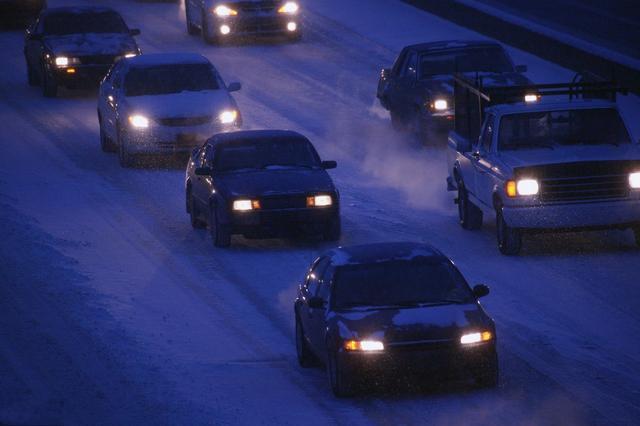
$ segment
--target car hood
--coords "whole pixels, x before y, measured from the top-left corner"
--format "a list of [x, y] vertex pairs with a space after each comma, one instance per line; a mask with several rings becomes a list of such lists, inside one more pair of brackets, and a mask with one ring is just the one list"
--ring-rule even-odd
[[[484, 87], [526, 85], [531, 83], [529, 79], [523, 75], [515, 72], [499, 73], [489, 73], [486, 72], [477, 74], [482, 78]], [[450, 75], [443, 75], [420, 81], [421, 85], [430, 92], [437, 95], [453, 95], [454, 89], [454, 78]], [[476, 74], [467, 73], [466, 76], [470, 78], [475, 79]]]
[[235, 103], [225, 89], [196, 92], [184, 92], [172, 94], [141, 96], [130, 97], [126, 98], [125, 103], [126, 107], [130, 113], [137, 113], [156, 118], [178, 118], [208, 116], [218, 116], [223, 110], [236, 107]]
[[217, 175], [216, 180], [220, 191], [224, 191], [230, 196], [263, 196], [320, 192], [333, 192], [335, 188], [329, 175], [324, 169], [298, 169], [285, 168], [267, 170], [226, 173]]
[[618, 146], [610, 145], [580, 146], [580, 145], [557, 147], [553, 149], [546, 148], [538, 149], [524, 149], [512, 151], [503, 151], [499, 154], [499, 158], [504, 165], [512, 170], [516, 168], [541, 165], [593, 161], [640, 160], [640, 146], [636, 144], [623, 144]]
[[386, 342], [405, 342], [431, 340], [445, 340], [456, 339], [466, 331], [486, 327], [493, 331], [492, 321], [476, 303], [462, 305], [455, 304], [414, 308], [359, 310], [336, 313], [332, 321], [337, 328], [341, 337], [345, 339], [374, 339]]
[[113, 33], [87, 33], [85, 34], [75, 34], [59, 36], [46, 36], [43, 41], [49, 49], [56, 55], [80, 56], [97, 55], [112, 55], [117, 56], [129, 52], [137, 52], [137, 47], [136, 42], [129, 34]]

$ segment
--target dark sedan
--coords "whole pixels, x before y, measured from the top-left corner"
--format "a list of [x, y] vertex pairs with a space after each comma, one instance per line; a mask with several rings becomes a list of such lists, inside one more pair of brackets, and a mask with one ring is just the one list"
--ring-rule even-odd
[[415, 243], [380, 243], [338, 248], [325, 253], [313, 262], [299, 290], [294, 306], [296, 327], [296, 348], [300, 366], [307, 367], [319, 360], [325, 363], [332, 391], [338, 396], [346, 396], [353, 393], [362, 379], [368, 376], [400, 373], [409, 374], [430, 373], [431, 377], [439, 374], [471, 376], [482, 386], [496, 386], [498, 378], [495, 325], [477, 300], [490, 292], [486, 286], [478, 285], [471, 289], [459, 271], [449, 259], [431, 246]]
[[515, 66], [506, 50], [498, 43], [486, 41], [442, 41], [407, 46], [401, 51], [392, 68], [382, 70], [377, 89], [377, 95], [382, 106], [389, 111], [393, 127], [397, 130], [408, 130], [418, 135], [422, 141], [432, 143], [435, 137], [445, 142], [447, 137], [441, 137], [452, 127], [454, 110], [453, 97], [453, 73], [472, 73], [473, 77], [480, 76], [486, 84], [503, 86], [529, 84], [529, 80], [521, 74], [526, 71], [526, 66]]
[[206, 142], [204, 146], [194, 151], [187, 167], [185, 182], [187, 210], [194, 228], [203, 228], [208, 225], [215, 245], [219, 247], [229, 246], [231, 234], [241, 234], [249, 238], [283, 236], [299, 230], [321, 235], [329, 241], [340, 239], [341, 227], [339, 205], [339, 194], [326, 170], [337, 167], [335, 161], [322, 161], [310, 141], [297, 132], [264, 130], [260, 131], [243, 131], [217, 134]]
[[24, 53], [26, 61], [28, 81], [30, 85], [41, 85], [44, 97], [56, 97], [60, 86], [72, 88], [85, 87], [98, 84], [117, 60], [124, 57], [131, 57], [140, 54], [140, 50], [132, 36], [140, 34], [139, 30], [130, 30], [121, 16], [113, 9], [101, 7], [63, 7], [45, 9], [26, 32]]
[[47, 0], [0, 0], [0, 20], [7, 22], [10, 20], [31, 20], [37, 17], [41, 10], [47, 7]]

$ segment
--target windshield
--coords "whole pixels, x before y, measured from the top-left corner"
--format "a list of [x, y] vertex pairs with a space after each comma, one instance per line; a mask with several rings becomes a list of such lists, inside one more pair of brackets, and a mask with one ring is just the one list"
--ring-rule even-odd
[[258, 169], [288, 167], [298, 167], [311, 168], [320, 166], [319, 157], [312, 145], [305, 139], [275, 139], [248, 141], [221, 146], [216, 153], [214, 167], [216, 171], [229, 171], [245, 169]]
[[111, 11], [105, 12], [66, 13], [58, 13], [47, 16], [44, 23], [44, 33], [50, 35], [63, 35], [87, 33], [128, 33], [129, 31], [126, 25], [118, 13]]
[[450, 52], [431, 53], [422, 55], [420, 59], [419, 78], [424, 79], [429, 78], [435, 75], [444, 75], [453, 74], [457, 72], [492, 72], [496, 73], [507, 72], [513, 72], [513, 65], [503, 49], [496, 47], [492, 48], [474, 49], [461, 50]]
[[208, 64], [185, 64], [181, 65], [170, 65], [136, 68], [131, 69], [127, 74], [125, 81], [125, 93], [127, 97], [150, 95], [156, 95], [178, 93], [188, 91], [195, 92], [209, 90], [218, 90], [219, 86], [214, 69]]
[[499, 149], [504, 150], [547, 148], [553, 148], [557, 146], [577, 145], [626, 144], [631, 142], [629, 135], [617, 110], [610, 108], [588, 109], [530, 113], [508, 115], [502, 118], [500, 126], [499, 139]]
[[472, 293], [462, 275], [450, 262], [428, 259], [407, 261], [392, 261], [370, 264], [338, 267], [334, 279], [333, 302], [336, 309], [341, 309], [362, 306], [407, 306], [425, 304], [454, 303], [471, 303], [474, 299]]

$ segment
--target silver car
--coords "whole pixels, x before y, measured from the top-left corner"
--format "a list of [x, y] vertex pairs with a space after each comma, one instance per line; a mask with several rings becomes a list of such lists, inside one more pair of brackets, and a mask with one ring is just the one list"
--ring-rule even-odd
[[106, 152], [118, 152], [121, 166], [128, 167], [134, 165], [139, 155], [162, 155], [187, 154], [214, 134], [239, 128], [242, 123], [240, 112], [230, 92], [240, 90], [240, 83], [232, 83], [227, 86], [215, 68], [208, 59], [198, 54], [153, 54], [123, 59], [116, 63], [101, 83], [98, 101], [98, 112], [101, 148]]

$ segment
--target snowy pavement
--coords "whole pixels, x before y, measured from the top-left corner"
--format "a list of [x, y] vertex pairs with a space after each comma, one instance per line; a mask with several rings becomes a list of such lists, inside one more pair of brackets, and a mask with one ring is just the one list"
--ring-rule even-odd
[[[227, 82], [241, 80], [244, 89], [236, 95], [247, 128], [291, 128], [309, 136], [324, 159], [337, 159], [339, 167], [332, 175], [342, 194], [344, 233], [341, 244], [412, 239], [431, 243], [453, 258], [471, 283], [487, 283], [493, 291], [482, 303], [496, 320], [502, 384], [495, 390], [473, 390], [454, 384], [422, 390], [409, 386], [340, 401], [332, 396], [322, 369], [300, 370], [294, 358], [292, 303], [296, 287], [310, 261], [329, 244], [312, 241], [234, 239], [230, 250], [215, 249], [206, 231], [192, 230], [184, 209], [183, 170], [121, 169], [115, 156], [100, 152], [94, 92], [64, 92], [60, 99], [44, 99], [36, 88], [27, 87], [20, 32], [0, 32], [3, 65], [0, 69], [0, 295], [0, 423], [21, 424], [440, 424], [637, 424], [640, 420], [640, 357], [635, 337], [640, 335], [638, 268], [640, 257], [630, 232], [616, 231], [530, 237], [520, 258], [501, 257], [495, 246], [495, 226], [487, 219], [483, 231], [471, 233], [460, 230], [452, 195], [446, 192], [444, 149], [426, 149], [391, 130], [387, 113], [374, 101], [379, 68], [390, 65], [401, 47], [412, 42], [480, 36], [393, 0], [343, 0], [307, 1], [303, 41], [298, 44], [263, 43], [213, 47], [187, 35], [182, 4], [85, 0], [118, 8], [132, 27], [143, 29], [138, 41], [144, 52], [197, 51], [211, 59]], [[515, 62], [528, 64], [533, 81], [561, 81], [571, 77], [570, 72], [514, 49]], [[637, 99], [623, 99], [628, 117], [637, 127], [640, 115]], [[51, 0], [49, 6], [83, 3]]]

